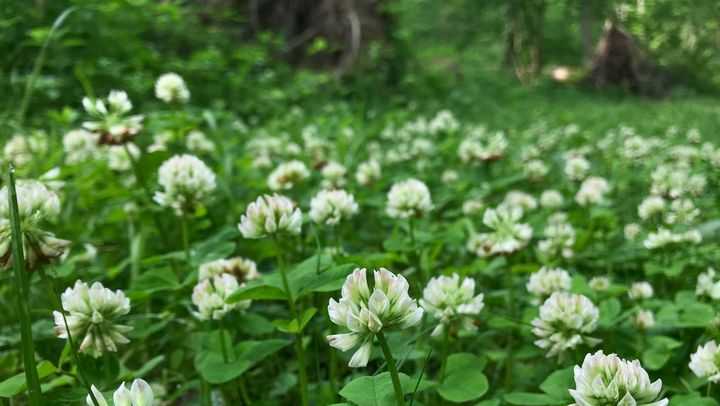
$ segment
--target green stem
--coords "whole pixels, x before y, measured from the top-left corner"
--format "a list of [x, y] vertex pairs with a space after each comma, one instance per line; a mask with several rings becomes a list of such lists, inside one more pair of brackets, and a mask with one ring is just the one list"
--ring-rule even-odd
[[403, 391], [400, 382], [395, 360], [392, 355], [391, 351], [382, 331], [379, 331], [376, 335], [384, 355], [391, 378], [395, 395], [397, 406], [404, 406], [405, 404]]
[[706, 392], [706, 397], [710, 398], [711, 396], [712, 386], [712, 382], [708, 382]]
[[209, 386], [208, 382], [201, 378], [201, 395], [200, 393], [201, 401], [201, 405], [204, 406], [210, 406], [212, 405], [211, 396], [210, 386]]
[[[141, 174], [138, 163], [134, 156], [132, 155], [126, 142], [123, 147], [127, 155], [132, 167], [133, 173], [136, 179], [140, 184], [145, 193], [147, 199], [151, 204], [154, 200], [152, 191], [150, 189], [145, 179]], [[166, 233], [163, 225], [158, 216], [152, 216], [154, 222], [161, 239], [166, 247], [168, 246], [167, 234]]]
[[48, 287], [52, 302], [62, 316], [64, 325], [74, 361], [78, 370], [78, 378], [80, 382], [85, 388], [89, 395], [92, 401], [94, 406], [99, 406], [99, 403], [91, 389], [91, 386], [84, 371], [84, 367], [80, 364], [79, 352], [70, 330], [68, 324], [64, 308], [61, 301], [60, 297], [57, 292], [53, 279], [49, 277], [43, 269], [39, 269], [39, 274]]
[[24, 92], [17, 115], [18, 124], [21, 124], [27, 111], [34, 88], [34, 84], [44, 63], [48, 47], [56, 32], [62, 25], [65, 20], [77, 7], [70, 7], [63, 11], [55, 20], [43, 44], [39, 54], [35, 61], [32, 71], [26, 83]]
[[186, 215], [184, 213], [181, 217], [181, 229], [183, 249], [185, 254], [186, 264], [187, 262], [188, 267], [191, 267], [191, 258], [189, 242], [189, 238], [188, 223]]
[[448, 354], [449, 346], [450, 326], [443, 326], [444, 328], [443, 344], [442, 351], [443, 351], [442, 356], [440, 375], [439, 379], [441, 383], [444, 380], [446, 368]]
[[[298, 363], [298, 371], [299, 389], [302, 406], [306, 406], [309, 404], [307, 390], [308, 381], [305, 363], [305, 356], [303, 344], [303, 334], [301, 329], [296, 335], [295, 340], [295, 347]], [[286, 293], [288, 304], [292, 318], [299, 324], [300, 322], [299, 316], [288, 280], [286, 268], [282, 252], [282, 247], [276, 236], [275, 241], [278, 252], [278, 265], [284, 289]]]
[[225, 334], [225, 331], [224, 324], [221, 319], [219, 323], [220, 342], [221, 346], [221, 350], [223, 357], [224, 363], [228, 364], [229, 360], [229, 359]]
[[239, 379], [239, 383], [240, 393], [243, 401], [246, 406], [251, 406], [252, 404], [252, 400], [251, 400], [247, 391], [247, 387], [246, 386], [244, 377], [240, 377]]
[[18, 290], [17, 295], [17, 305], [21, 328], [21, 351], [23, 355], [23, 363], [25, 371], [30, 406], [42, 406], [41, 388], [35, 358], [34, 344], [32, 334], [32, 322], [29, 307], [29, 278], [26, 270], [23, 249], [23, 237], [21, 229], [15, 185], [14, 168], [11, 163], [8, 167], [8, 205], [10, 209], [12, 254], [12, 261]]

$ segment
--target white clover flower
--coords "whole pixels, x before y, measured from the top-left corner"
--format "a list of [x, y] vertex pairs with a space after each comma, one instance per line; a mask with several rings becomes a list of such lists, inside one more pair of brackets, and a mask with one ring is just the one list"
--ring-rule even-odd
[[455, 131], [459, 128], [460, 124], [451, 112], [447, 110], [443, 110], [438, 112], [434, 118], [428, 123], [428, 132], [432, 135], [436, 135], [442, 133], [451, 133]]
[[540, 270], [530, 275], [529, 280], [526, 285], [528, 291], [539, 299], [538, 304], [555, 292], [569, 291], [571, 287], [571, 279], [569, 274], [566, 270], [558, 268], [552, 268], [542, 267]]
[[624, 235], [627, 240], [632, 241], [640, 234], [641, 230], [640, 226], [638, 224], [634, 223], [630, 223], [624, 226]]
[[293, 160], [281, 164], [269, 175], [267, 183], [269, 188], [274, 191], [285, 190], [289, 190], [309, 177], [310, 173], [306, 166], [303, 162], [297, 160]]
[[132, 104], [124, 91], [112, 90], [106, 99], [98, 99], [92, 100], [87, 97], [83, 98], [82, 103], [85, 110], [96, 121], [86, 121], [81, 125], [87, 130], [99, 134], [99, 142], [102, 144], [122, 144], [132, 139], [142, 128], [142, 122], [144, 117], [141, 115], [126, 115], [132, 108]]
[[524, 168], [524, 172], [529, 179], [534, 180], [538, 180], [543, 178], [549, 172], [549, 168], [547, 166], [543, 161], [538, 159], [534, 159], [529, 161], [525, 163]]
[[616, 354], [605, 355], [602, 350], [592, 354], [587, 354], [581, 366], [574, 366], [574, 376], [576, 388], [570, 390], [570, 394], [576, 402], [570, 406], [606, 406], [610, 405], [625, 406], [666, 406], [669, 402], [667, 398], [660, 399], [662, 386], [662, 381], [659, 379], [651, 383], [648, 375], [637, 360], [630, 361], [619, 358]]
[[638, 215], [642, 220], [646, 220], [656, 215], [662, 214], [666, 208], [666, 204], [665, 200], [660, 196], [650, 196], [645, 198], [638, 207]]
[[654, 291], [652, 286], [649, 282], [644, 281], [640, 282], [636, 282], [632, 284], [628, 292], [629, 298], [635, 300], [639, 300], [652, 298], [654, 295]]
[[668, 224], [690, 224], [700, 215], [700, 211], [690, 199], [677, 199], [672, 202], [670, 206], [670, 211], [665, 216], [665, 222]]
[[410, 179], [393, 184], [387, 196], [388, 203], [386, 211], [389, 217], [403, 219], [420, 216], [432, 210], [433, 206], [429, 189], [423, 182], [416, 179]]
[[396, 275], [383, 268], [374, 271], [374, 286], [371, 293], [368, 283], [365, 268], [356, 269], [347, 278], [342, 288], [342, 296], [338, 302], [331, 298], [328, 307], [329, 317], [334, 324], [347, 328], [350, 332], [341, 334], [329, 335], [327, 339], [330, 345], [344, 352], [359, 346], [349, 362], [349, 367], [363, 367], [367, 365], [371, 352], [374, 335], [379, 332], [394, 329], [406, 329], [417, 325], [422, 318], [423, 310], [408, 294], [409, 282], [401, 275]]
[[478, 327], [474, 324], [472, 316], [478, 315], [484, 307], [484, 294], [475, 295], [475, 280], [469, 277], [465, 278], [461, 281], [459, 275], [455, 273], [451, 276], [440, 276], [431, 278], [424, 290], [420, 304], [427, 313], [439, 321], [438, 326], [433, 330], [432, 335], [437, 336], [443, 333], [453, 321], [459, 321], [461, 329], [465, 331], [476, 331]]
[[667, 229], [661, 227], [655, 232], [649, 234], [643, 242], [643, 244], [646, 248], [651, 250], [660, 248], [672, 244], [687, 242], [696, 244], [702, 242], [702, 236], [698, 230], [691, 230], [681, 233], [674, 233]]
[[536, 209], [538, 206], [537, 200], [531, 195], [527, 193], [520, 191], [516, 190], [512, 190], [507, 193], [501, 205], [520, 207], [524, 212], [529, 211]]
[[330, 161], [322, 167], [321, 173], [323, 180], [323, 187], [328, 188], [335, 188], [344, 186], [346, 182], [345, 177], [347, 170], [343, 165], [339, 163], [334, 161]]
[[575, 229], [567, 220], [567, 214], [560, 212], [554, 214], [548, 219], [548, 223], [543, 231], [545, 239], [538, 241], [538, 250], [544, 259], [563, 258], [570, 258], [574, 256], [573, 246], [575, 245], [576, 237]]
[[720, 348], [714, 340], [712, 340], [698, 347], [695, 353], [691, 354], [689, 367], [696, 376], [703, 379], [708, 379], [709, 382], [716, 383], [720, 382]]
[[563, 205], [564, 199], [562, 195], [559, 191], [550, 189], [552, 190], [546, 190], [541, 194], [540, 199], [540, 204], [543, 208], [550, 209], [557, 208]]
[[276, 195], [265, 195], [258, 197], [255, 202], [250, 203], [238, 226], [241, 233], [245, 238], [253, 239], [262, 238], [271, 235], [282, 233], [286, 233], [294, 235], [300, 234], [302, 225], [302, 215], [300, 209], [295, 207], [295, 203], [287, 197], [275, 194]]
[[[68, 314], [64, 317], [60, 311], [54, 311], [55, 334], [60, 338], [68, 339], [68, 329], [73, 340], [80, 343], [79, 351], [96, 358], [107, 352], [116, 352], [118, 345], [130, 342], [124, 335], [133, 328], [116, 323], [118, 319], [130, 312], [130, 301], [121, 290], [112, 291], [106, 288], [99, 282], [95, 282], [90, 287], [84, 282], [77, 280], [74, 286], [65, 290], [61, 297], [63, 311]], [[65, 319], [67, 323], [67, 330], [65, 324]]]
[[250, 306], [250, 300], [246, 300], [233, 303], [227, 303], [226, 301], [240, 286], [235, 276], [229, 273], [221, 273], [221, 274], [200, 280], [193, 289], [192, 300], [193, 304], [197, 307], [197, 311], [193, 312], [194, 316], [201, 320], [220, 320], [230, 311], [234, 309], [244, 310]]
[[500, 206], [495, 209], [490, 208], [486, 209], [483, 218], [483, 223], [488, 227], [492, 229], [493, 233], [480, 233], [472, 235], [468, 241], [467, 246], [468, 250], [481, 257], [500, 254], [509, 254], [525, 247], [528, 243], [532, 236], [532, 230], [529, 225], [518, 223], [522, 216], [522, 210], [518, 207], [512, 207]]
[[194, 130], [189, 133], [186, 138], [186, 146], [189, 151], [197, 153], [211, 153], [215, 152], [216, 148], [215, 144], [201, 131]]
[[174, 156], [164, 162], [158, 170], [158, 182], [162, 190], [155, 193], [154, 199], [160, 206], [172, 208], [178, 216], [191, 212], [194, 208], [208, 200], [216, 187], [215, 174], [203, 161], [194, 156], [182, 154]]
[[5, 161], [13, 163], [16, 167], [21, 168], [28, 164], [38, 155], [44, 154], [47, 150], [47, 135], [43, 132], [35, 132], [32, 136], [27, 136], [16, 134], [5, 144], [3, 151]]
[[259, 278], [260, 274], [257, 270], [257, 266], [255, 262], [249, 259], [237, 257], [226, 259], [220, 259], [200, 264], [198, 278], [200, 280], [207, 279], [215, 276], [227, 273], [233, 275], [241, 286], [247, 281]]
[[[136, 160], [140, 157], [141, 151], [134, 143], [127, 143], [125, 146], [121, 145], [110, 145], [105, 151], [108, 167], [112, 170], [120, 172], [129, 171], [132, 167], [131, 157]], [[128, 151], [130, 152], [130, 156], [128, 155]]]
[[153, 143], [147, 147], [147, 152], [152, 153], [162, 151], [167, 151], [169, 144], [173, 141], [174, 137], [173, 132], [169, 131], [161, 131], [153, 136]]
[[582, 344], [593, 346], [601, 341], [588, 335], [596, 330], [599, 317], [599, 310], [586, 296], [562, 292], [554, 292], [542, 305], [539, 310], [539, 316], [532, 321], [533, 333], [539, 338], [534, 342], [538, 347], [548, 350], [547, 357], [559, 355]]
[[357, 213], [359, 208], [352, 194], [342, 190], [323, 190], [313, 197], [310, 203], [310, 209], [309, 216], [316, 224], [337, 225], [341, 220], [346, 220], [352, 217]]
[[611, 282], [609, 278], [604, 276], [595, 277], [591, 278], [588, 284], [591, 289], [595, 291], [600, 292], [606, 291], [609, 289]]
[[[23, 247], [27, 270], [32, 271], [40, 264], [54, 261], [62, 257], [68, 249], [70, 241], [56, 238], [54, 234], [43, 229], [44, 223], [50, 223], [55, 221], [60, 211], [60, 201], [58, 195], [43, 184], [32, 180], [17, 180], [16, 185], [16, 192], [21, 228], [23, 235]], [[0, 268], [7, 268], [11, 266], [12, 262], [10, 209], [8, 199], [8, 187], [3, 187], [0, 191]]]
[[633, 316], [633, 324], [638, 328], [642, 330], [646, 330], [651, 328], [655, 326], [655, 320], [654, 313], [649, 310], [640, 310]]
[[585, 179], [575, 197], [576, 202], [582, 206], [586, 206], [590, 204], [597, 204], [603, 202], [606, 193], [611, 189], [606, 179], [599, 177], [589, 177]]
[[493, 161], [502, 158], [509, 144], [503, 132], [498, 132], [491, 135], [483, 134], [471, 133], [469, 137], [465, 138], [460, 144], [458, 148], [458, 154], [462, 161], [466, 163], [471, 162]]
[[581, 156], [572, 156], [567, 159], [565, 163], [564, 172], [567, 177], [572, 180], [579, 181], [584, 179], [587, 175], [590, 168], [590, 162], [585, 158]]
[[183, 78], [178, 74], [170, 72], [162, 75], [158, 78], [155, 84], [155, 96], [159, 99], [167, 103], [178, 102], [186, 103], [190, 97], [190, 93]]
[[355, 176], [356, 180], [359, 184], [364, 185], [368, 185], [380, 179], [381, 177], [381, 167], [378, 161], [374, 160], [369, 160], [359, 164]]
[[459, 179], [459, 175], [457, 171], [451, 169], [447, 169], [442, 173], [441, 178], [442, 182], [446, 184], [450, 184], [455, 182]]
[[[141, 379], [135, 379], [132, 383], [129, 391], [123, 382], [113, 395], [113, 402], [114, 406], [155, 406], [155, 401], [153, 391], [150, 385], [145, 381]], [[98, 406], [109, 406], [102, 393], [92, 384], [91, 390], [95, 398], [98, 402]], [[86, 404], [89, 406], [95, 406], [91, 396], [89, 394], [86, 398]]]
[[65, 154], [65, 162], [72, 165], [81, 163], [99, 158], [100, 154], [98, 144], [99, 136], [83, 129], [76, 129], [65, 134], [63, 138], [63, 147]]
[[629, 159], [634, 160], [639, 159], [645, 156], [651, 151], [652, 145], [649, 141], [640, 136], [633, 136], [626, 139], [623, 144], [622, 148], [620, 148], [620, 151], [623, 156]]
[[696, 290], [696, 296], [707, 296], [714, 300], [720, 300], [720, 279], [716, 279], [716, 271], [712, 268], [708, 268], [707, 271], [700, 274], [697, 279]]
[[485, 206], [484, 202], [478, 198], [472, 198], [463, 202], [462, 211], [467, 217], [472, 215], [477, 214], [484, 210]]

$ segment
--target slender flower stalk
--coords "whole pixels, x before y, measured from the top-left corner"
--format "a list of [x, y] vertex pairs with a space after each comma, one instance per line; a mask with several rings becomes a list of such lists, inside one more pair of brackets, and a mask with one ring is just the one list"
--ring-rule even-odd
[[390, 374], [393, 386], [397, 406], [405, 406], [404, 393], [400, 381], [395, 359], [393, 357], [386, 339], [381, 331], [379, 331], [376, 336], [383, 352], [384, 357], [386, 361], [388, 370]]
[[10, 213], [12, 244], [12, 261], [18, 290], [17, 299], [18, 312], [21, 326], [21, 349], [28, 391], [29, 406], [42, 406], [42, 399], [39, 378], [36, 367], [34, 346], [32, 332], [32, 322], [29, 309], [29, 275], [25, 270], [25, 262], [23, 254], [23, 240], [15, 186], [14, 168], [11, 163], [8, 167], [8, 204]]

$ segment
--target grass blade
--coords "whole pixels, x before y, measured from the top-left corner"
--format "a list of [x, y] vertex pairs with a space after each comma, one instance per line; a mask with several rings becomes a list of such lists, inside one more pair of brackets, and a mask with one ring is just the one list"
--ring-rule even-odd
[[26, 271], [23, 250], [23, 241], [15, 185], [14, 168], [11, 163], [9, 167], [7, 184], [8, 190], [8, 205], [10, 210], [12, 255], [13, 268], [18, 288], [18, 311], [21, 327], [21, 351], [23, 355], [23, 362], [26, 378], [30, 406], [41, 406], [41, 390], [34, 353], [34, 346], [31, 327], [32, 323], [29, 308], [29, 275]]

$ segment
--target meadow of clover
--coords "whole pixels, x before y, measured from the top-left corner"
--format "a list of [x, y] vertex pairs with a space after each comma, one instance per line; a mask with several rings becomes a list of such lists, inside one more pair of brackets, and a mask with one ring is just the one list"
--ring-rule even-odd
[[[163, 406], [180, 405], [414, 406], [428, 405], [717, 406], [720, 401], [720, 90], [718, 5], [710, 1], [642, 1], [574, 2], [569, 0], [483, 1], [458, 0], [234, 1], [69, 0], [27, 2], [11, 0], [0, 11], [0, 176], [0, 406]], [[617, 79], [612, 70], [622, 64], [641, 70], [640, 52], [608, 62], [611, 32], [629, 36], [662, 76], [649, 85], [650, 70]]]

